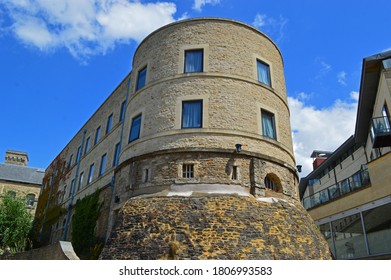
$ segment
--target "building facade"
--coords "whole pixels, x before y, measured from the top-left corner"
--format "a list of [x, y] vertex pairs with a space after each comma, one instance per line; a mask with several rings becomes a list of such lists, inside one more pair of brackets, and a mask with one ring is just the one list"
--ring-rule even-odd
[[25, 199], [26, 201], [26, 207], [30, 213], [34, 216], [45, 170], [43, 169], [28, 167], [28, 154], [24, 152], [8, 150], [6, 151], [5, 162], [0, 164], [0, 198], [8, 193], [18, 198]]
[[[244, 195], [256, 198], [272, 198], [292, 202], [286, 206], [301, 209], [297, 190], [298, 178], [293, 151], [282, 56], [277, 46], [265, 35], [251, 26], [232, 20], [211, 18], [201, 18], [181, 21], [162, 27], [145, 38], [138, 47], [134, 55], [131, 72], [57, 157], [68, 167], [56, 190], [58, 204], [68, 211], [51, 226], [51, 240], [71, 240], [70, 229], [73, 207], [77, 200], [100, 189], [103, 208], [97, 227], [98, 233], [106, 239], [110, 238], [113, 227], [118, 227], [117, 216], [123, 217], [123, 210], [132, 198], [184, 196], [217, 194]], [[328, 257], [323, 250], [319, 256]], [[47, 174], [56, 169], [48, 168]], [[172, 204], [168, 201], [162, 205]], [[161, 209], [164, 216], [164, 205]]]
[[[363, 59], [363, 66], [355, 134], [348, 139], [337, 150], [332, 153], [314, 153], [314, 163], [320, 160], [321, 164], [314, 164], [314, 171], [300, 181], [300, 193], [303, 204], [320, 228], [327, 240], [335, 258], [340, 259], [375, 258], [390, 258], [391, 250], [391, 217], [390, 213], [391, 205], [391, 138], [390, 113], [389, 109], [391, 105], [391, 52], [385, 52]], [[321, 157], [326, 154], [326, 158]]]

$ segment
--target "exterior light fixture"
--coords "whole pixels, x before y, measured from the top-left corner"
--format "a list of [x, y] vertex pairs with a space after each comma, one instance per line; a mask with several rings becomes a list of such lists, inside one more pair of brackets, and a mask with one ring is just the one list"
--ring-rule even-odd
[[302, 165], [297, 165], [296, 167], [299, 173], [301, 173], [302, 169]]
[[236, 151], [237, 153], [241, 152], [242, 148], [242, 144], [235, 144]]

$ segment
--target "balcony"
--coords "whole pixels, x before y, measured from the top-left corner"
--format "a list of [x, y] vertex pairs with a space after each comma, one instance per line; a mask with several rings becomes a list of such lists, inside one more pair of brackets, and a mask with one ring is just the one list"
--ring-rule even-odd
[[391, 146], [391, 133], [390, 118], [386, 116], [382, 117], [373, 118], [372, 121], [372, 127], [371, 134], [373, 141], [373, 148], [375, 148], [386, 147]]
[[367, 169], [362, 169], [351, 176], [341, 181], [336, 184], [324, 189], [309, 196], [310, 197], [303, 198], [302, 203], [305, 209], [311, 209], [330, 202], [357, 190], [367, 186], [370, 182], [369, 174]]

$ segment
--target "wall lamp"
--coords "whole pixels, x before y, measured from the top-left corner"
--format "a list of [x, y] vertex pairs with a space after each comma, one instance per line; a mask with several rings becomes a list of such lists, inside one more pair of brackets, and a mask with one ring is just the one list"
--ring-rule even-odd
[[242, 148], [242, 144], [235, 144], [236, 151], [237, 153], [241, 152]]
[[302, 165], [297, 165], [296, 167], [299, 173], [303, 172], [302, 171]]

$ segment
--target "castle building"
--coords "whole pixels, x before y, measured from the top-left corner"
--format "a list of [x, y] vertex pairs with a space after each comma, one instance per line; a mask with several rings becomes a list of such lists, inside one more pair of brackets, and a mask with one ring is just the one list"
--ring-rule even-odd
[[327, 153], [314, 152], [314, 170], [307, 176], [301, 179], [299, 187], [303, 205], [307, 209], [326, 238], [334, 257], [338, 259], [389, 259], [391, 255], [391, 155], [391, 122], [389, 109], [391, 105], [391, 52], [389, 51], [368, 57], [363, 59], [362, 73], [355, 134], [347, 139], [343, 144], [332, 153]]
[[26, 200], [26, 207], [30, 213], [34, 216], [40, 191], [43, 178], [45, 173], [44, 169], [28, 167], [28, 154], [25, 152], [6, 150], [5, 163], [0, 163], [0, 198], [9, 192], [12, 196]]
[[[299, 202], [298, 179], [293, 150], [282, 55], [272, 40], [255, 28], [237, 21], [213, 18], [201, 18], [175, 22], [153, 32], [140, 43], [134, 55], [131, 72], [73, 138], [46, 171], [52, 175], [59, 162], [66, 167], [60, 182], [52, 191], [57, 197], [56, 201], [67, 212], [50, 222], [50, 241], [71, 240], [71, 222], [74, 206], [78, 199], [99, 190], [102, 206], [96, 229], [97, 234], [106, 240], [101, 259], [149, 259], [174, 258], [187, 259], [212, 258], [219, 259], [256, 258], [279, 259], [286, 258], [317, 259], [330, 257], [326, 243]], [[48, 181], [44, 188], [51, 188]]]

